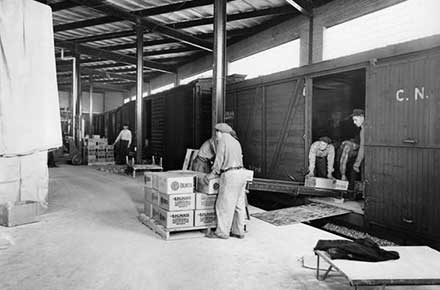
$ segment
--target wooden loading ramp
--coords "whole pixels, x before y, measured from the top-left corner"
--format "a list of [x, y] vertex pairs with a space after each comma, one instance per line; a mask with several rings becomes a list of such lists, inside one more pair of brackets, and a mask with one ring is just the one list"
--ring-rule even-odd
[[349, 190], [347, 191], [327, 189], [320, 189], [308, 187], [305, 187], [303, 182], [298, 182], [281, 180], [254, 178], [252, 182], [249, 186], [249, 190], [259, 191], [276, 192], [281, 193], [285, 193], [292, 196], [298, 196], [302, 195], [313, 196], [339, 197], [350, 195], [354, 195], [354, 192]]

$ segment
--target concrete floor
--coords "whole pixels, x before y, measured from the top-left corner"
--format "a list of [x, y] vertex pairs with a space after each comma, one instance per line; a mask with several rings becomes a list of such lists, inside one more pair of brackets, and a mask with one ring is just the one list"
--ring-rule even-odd
[[[86, 166], [76, 167], [65, 165], [50, 171], [50, 207], [39, 223], [12, 228], [0, 228], [0, 236], [9, 237], [15, 244], [0, 251], [0, 290], [47, 290], [94, 289], [111, 290], [146, 289], [150, 290], [201, 289], [351, 289], [345, 279], [332, 273], [325, 282], [316, 281], [313, 270], [302, 267], [299, 261], [304, 255], [307, 261], [314, 261], [312, 249], [318, 239], [330, 239], [336, 236], [302, 224], [277, 227], [253, 218], [248, 226], [249, 230], [246, 239], [212, 240], [204, 238], [165, 241], [160, 239], [136, 219], [142, 207], [143, 192], [141, 176], [137, 179], [100, 172]], [[439, 287], [389, 287], [393, 289], [439, 289]], [[363, 289], [379, 289], [372, 287], [367, 287]]]

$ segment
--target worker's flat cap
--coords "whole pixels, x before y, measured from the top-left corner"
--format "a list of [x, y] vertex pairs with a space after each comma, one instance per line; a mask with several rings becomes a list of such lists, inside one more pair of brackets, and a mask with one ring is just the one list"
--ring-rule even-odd
[[217, 125], [216, 123], [215, 129], [223, 133], [228, 133], [230, 134], [233, 130], [228, 124], [224, 123], [218, 123]]
[[328, 144], [331, 144], [332, 142], [332, 141], [329, 137], [325, 136], [320, 138], [319, 137], [319, 141], [322, 141]]
[[349, 116], [365, 116], [364, 110], [360, 109], [353, 109], [353, 113]]

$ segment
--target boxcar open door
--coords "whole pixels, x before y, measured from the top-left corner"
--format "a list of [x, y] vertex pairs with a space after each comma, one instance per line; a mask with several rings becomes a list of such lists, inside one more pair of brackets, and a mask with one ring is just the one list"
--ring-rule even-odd
[[440, 140], [440, 48], [402, 57], [384, 60], [371, 65], [367, 79], [366, 118], [365, 132], [366, 140], [365, 163], [367, 185], [366, 192], [366, 218], [370, 223], [384, 226], [390, 229], [397, 229], [423, 239], [440, 241], [440, 213], [438, 209], [440, 202]]

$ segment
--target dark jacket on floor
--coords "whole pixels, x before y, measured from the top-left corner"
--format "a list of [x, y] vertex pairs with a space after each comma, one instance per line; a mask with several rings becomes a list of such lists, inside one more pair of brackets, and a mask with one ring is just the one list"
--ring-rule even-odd
[[332, 259], [343, 259], [363, 261], [371, 262], [375, 262], [399, 259], [399, 254], [394, 251], [387, 251], [380, 248], [375, 242], [368, 238], [358, 239], [353, 241], [347, 240], [319, 240], [315, 246], [314, 250], [320, 250], [327, 251]]

